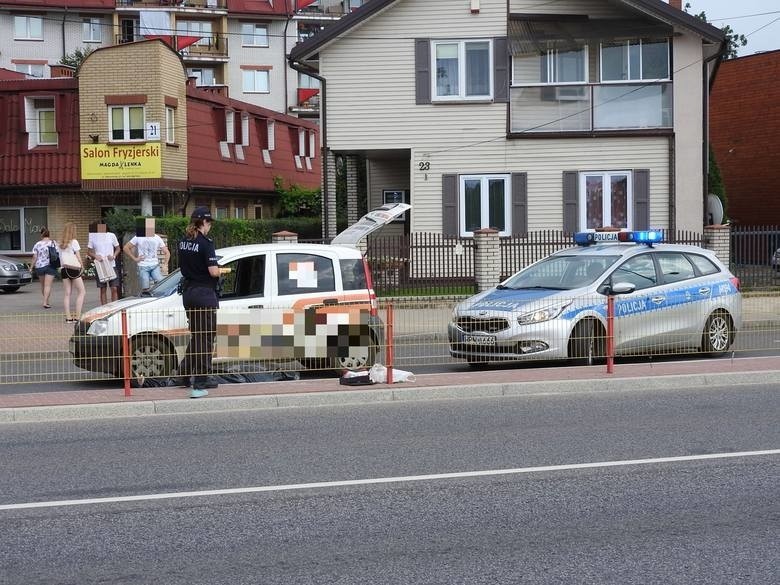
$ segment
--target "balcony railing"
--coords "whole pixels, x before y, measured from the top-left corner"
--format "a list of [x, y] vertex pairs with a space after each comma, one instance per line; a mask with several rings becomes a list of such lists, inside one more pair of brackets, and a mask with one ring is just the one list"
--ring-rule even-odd
[[[184, 60], [214, 57], [228, 57], [228, 39], [227, 35], [218, 34], [204, 37], [197, 42], [179, 51]], [[196, 36], [194, 32], [192, 36]]]
[[673, 127], [672, 82], [641, 84], [559, 85], [512, 87], [510, 91], [510, 116], [512, 133], [542, 132], [547, 133], [603, 131], [638, 129], [664, 129]]
[[132, 8], [139, 9], [155, 7], [165, 7], [194, 9], [227, 10], [227, 0], [116, 0], [117, 8]]

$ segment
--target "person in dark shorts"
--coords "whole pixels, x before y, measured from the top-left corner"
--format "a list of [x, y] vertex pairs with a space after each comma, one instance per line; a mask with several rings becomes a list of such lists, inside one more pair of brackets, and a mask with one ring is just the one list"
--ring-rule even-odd
[[191, 336], [183, 359], [178, 370], [180, 377], [192, 376], [191, 398], [200, 398], [208, 395], [208, 388], [216, 388], [217, 384], [210, 380], [213, 348], [216, 334], [216, 313], [219, 303], [216, 290], [219, 282], [220, 270], [213, 241], [207, 237], [212, 225], [212, 216], [208, 207], [198, 207], [193, 212], [184, 236], [177, 246], [179, 265], [182, 275], [181, 291]]
[[56, 246], [56, 242], [51, 239], [49, 229], [43, 226], [40, 230], [41, 240], [36, 243], [33, 248], [33, 268], [40, 282], [43, 301], [42, 305], [44, 309], [51, 309], [50, 299], [52, 284], [57, 274], [57, 269], [51, 265], [49, 253], [51, 247]]

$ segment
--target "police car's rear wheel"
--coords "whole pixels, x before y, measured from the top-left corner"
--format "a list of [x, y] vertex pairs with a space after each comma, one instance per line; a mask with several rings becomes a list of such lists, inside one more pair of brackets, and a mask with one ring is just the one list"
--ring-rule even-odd
[[606, 338], [603, 326], [596, 319], [584, 319], [575, 326], [569, 339], [568, 346], [568, 354], [570, 359], [576, 360], [584, 365], [592, 365], [606, 356]]
[[365, 347], [353, 347], [349, 356], [345, 357], [334, 358], [332, 366], [334, 370], [358, 370], [364, 368], [370, 368], [376, 362], [377, 349], [377, 345], [373, 344]]
[[709, 316], [705, 325], [702, 337], [702, 351], [712, 355], [719, 355], [725, 352], [729, 348], [733, 341], [733, 329], [731, 319], [728, 313], [724, 311], [717, 311]]
[[155, 336], [141, 336], [132, 339], [130, 357], [132, 377], [142, 383], [143, 379], [169, 376], [174, 367], [174, 350], [167, 341]]

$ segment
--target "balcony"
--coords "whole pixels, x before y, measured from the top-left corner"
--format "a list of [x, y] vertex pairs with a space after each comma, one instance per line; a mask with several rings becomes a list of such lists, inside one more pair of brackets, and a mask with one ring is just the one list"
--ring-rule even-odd
[[[182, 49], [179, 52], [185, 62], [191, 61], [222, 60], [228, 58], [228, 36], [223, 34], [214, 34], [202, 38], [197, 42]], [[196, 36], [194, 32], [192, 36]]]
[[137, 10], [151, 8], [172, 8], [181, 9], [185, 11], [212, 10], [227, 11], [227, 0], [117, 0], [116, 5], [118, 9], [132, 9]]
[[514, 87], [510, 88], [510, 134], [547, 133], [606, 132], [629, 130], [664, 130], [673, 128], [672, 82], [623, 84], [545, 85]]

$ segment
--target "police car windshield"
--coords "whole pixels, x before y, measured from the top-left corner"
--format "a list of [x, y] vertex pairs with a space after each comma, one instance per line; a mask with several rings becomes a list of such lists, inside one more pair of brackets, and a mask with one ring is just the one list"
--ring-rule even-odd
[[592, 285], [611, 266], [621, 257], [617, 256], [593, 256], [574, 255], [570, 256], [554, 256], [546, 259], [520, 272], [504, 282], [501, 288], [514, 289], [536, 289], [569, 290]]

